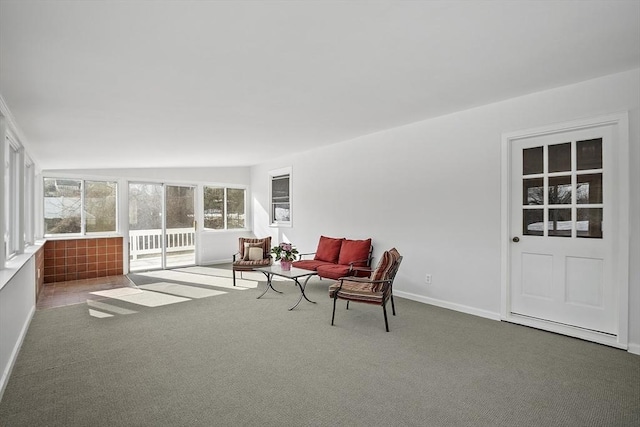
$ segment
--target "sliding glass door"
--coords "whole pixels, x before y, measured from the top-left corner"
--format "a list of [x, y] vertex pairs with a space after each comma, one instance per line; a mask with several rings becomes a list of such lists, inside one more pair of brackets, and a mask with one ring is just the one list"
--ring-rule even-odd
[[166, 214], [165, 233], [166, 239], [165, 250], [165, 268], [172, 268], [187, 265], [195, 265], [195, 243], [194, 212], [195, 188], [190, 186], [175, 186], [167, 185], [165, 188], [165, 208]]
[[179, 186], [154, 183], [129, 183], [129, 271], [139, 271], [170, 268], [195, 264], [195, 239], [194, 216], [195, 188], [191, 186]]

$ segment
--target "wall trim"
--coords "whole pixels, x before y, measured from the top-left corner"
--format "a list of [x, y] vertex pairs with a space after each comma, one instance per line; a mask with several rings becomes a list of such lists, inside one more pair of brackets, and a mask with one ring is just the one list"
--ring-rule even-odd
[[485, 318], [492, 320], [501, 321], [500, 313], [488, 311], [465, 305], [450, 302], [438, 299], [423, 296], [407, 292], [394, 290], [394, 295], [411, 300], [448, 309]]
[[7, 385], [20, 350], [25, 338], [36, 309], [35, 304], [32, 307], [22, 328], [18, 339], [15, 344], [10, 357], [9, 362], [2, 373], [2, 375], [0, 378], [0, 401], [2, 400], [3, 394], [5, 390]]
[[633, 354], [640, 355], [640, 344], [635, 344], [629, 344], [628, 347], [628, 352]]

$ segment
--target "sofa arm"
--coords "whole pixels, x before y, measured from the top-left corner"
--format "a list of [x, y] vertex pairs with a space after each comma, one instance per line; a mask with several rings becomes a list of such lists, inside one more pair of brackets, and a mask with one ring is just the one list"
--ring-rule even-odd
[[300, 260], [303, 260], [303, 256], [308, 256], [315, 255], [315, 252], [310, 252], [312, 253], [299, 253], [298, 255]]

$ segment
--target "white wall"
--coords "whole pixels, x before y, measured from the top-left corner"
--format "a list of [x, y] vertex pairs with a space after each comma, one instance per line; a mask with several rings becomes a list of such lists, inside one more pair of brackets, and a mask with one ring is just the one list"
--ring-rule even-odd
[[8, 264], [6, 270], [0, 270], [0, 276], [10, 276], [10, 280], [2, 281], [3, 286], [0, 286], [0, 400], [6, 386], [12, 369], [35, 309], [36, 297], [35, 257], [33, 254], [37, 248], [30, 248], [29, 253], [22, 254]]
[[[277, 239], [289, 239], [302, 251], [314, 251], [319, 235], [359, 238], [373, 237], [374, 255], [394, 246], [406, 257], [393, 287], [397, 294], [492, 318], [499, 318], [501, 281], [500, 209], [501, 133], [629, 110], [630, 124], [631, 199], [630, 296], [630, 341], [632, 350], [640, 352], [640, 236], [640, 173], [640, 69], [626, 72], [517, 98], [385, 131], [252, 167], [251, 179], [254, 207], [254, 233], [260, 236], [270, 234]], [[293, 227], [277, 229], [268, 227], [268, 170], [292, 166]], [[425, 273], [433, 274], [433, 284], [426, 286], [424, 282]]]

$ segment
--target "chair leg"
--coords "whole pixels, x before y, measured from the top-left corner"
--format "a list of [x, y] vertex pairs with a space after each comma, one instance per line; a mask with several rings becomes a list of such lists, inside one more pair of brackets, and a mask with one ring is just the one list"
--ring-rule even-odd
[[233, 281], [233, 286], [236, 286], [236, 273], [235, 269], [232, 269]]
[[394, 302], [393, 295], [391, 295], [390, 298], [391, 298], [392, 312], [394, 316], [396, 315]]
[[383, 310], [385, 323], [386, 331], [389, 332], [388, 319], [387, 320], [386, 304], [383, 304], [382, 306]]
[[337, 298], [334, 297], [333, 306], [333, 310], [331, 323], [332, 327], [334, 324], [335, 312], [336, 308], [336, 304]]
[[347, 301], [346, 306], [347, 311], [349, 308], [349, 301]]

